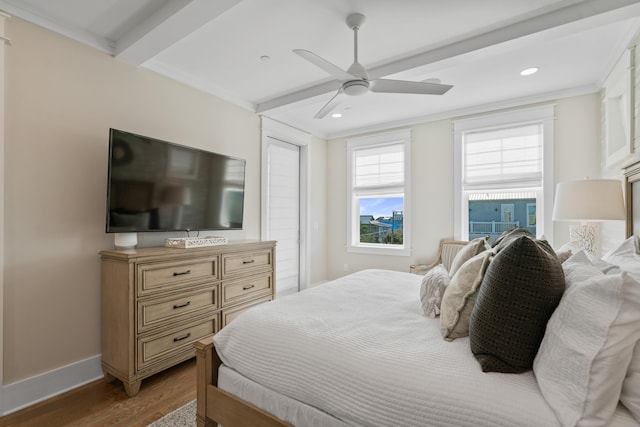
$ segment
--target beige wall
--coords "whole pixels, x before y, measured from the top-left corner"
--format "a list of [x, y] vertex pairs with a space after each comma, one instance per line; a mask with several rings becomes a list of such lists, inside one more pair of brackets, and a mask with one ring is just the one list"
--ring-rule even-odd
[[310, 256], [310, 285], [316, 284], [326, 281], [327, 277], [326, 262], [327, 264], [327, 210], [326, 171], [327, 147], [326, 141], [313, 137], [309, 149], [309, 173], [310, 177], [309, 200], [309, 208], [310, 216], [309, 233], [311, 245]]
[[227, 233], [228, 238], [260, 238], [260, 133], [258, 116], [250, 112], [142, 69], [136, 68], [97, 51], [14, 18], [6, 26], [13, 45], [6, 49], [6, 118], [5, 234], [4, 297], [4, 384], [9, 383], [100, 354], [100, 269], [98, 251], [113, 247], [113, 236], [104, 234], [108, 129], [112, 127], [244, 158], [247, 162], [245, 220], [245, 231]]
[[[328, 140], [327, 179], [327, 213], [331, 226], [328, 230], [328, 277], [332, 279], [354, 271], [369, 268], [385, 268], [407, 272], [411, 263], [431, 261], [435, 256], [440, 238], [453, 238], [453, 120], [445, 120], [412, 126], [412, 205], [412, 237], [412, 256], [365, 255], [346, 252], [346, 219], [344, 213], [346, 209], [346, 139]], [[554, 131], [554, 173], [556, 182], [592, 176], [599, 176], [599, 128], [600, 98], [598, 93], [556, 100]], [[568, 240], [568, 224], [554, 223], [554, 244], [560, 245]], [[350, 269], [347, 273], [344, 268], [346, 263]]]
[[[556, 183], [573, 180], [583, 179], [587, 177], [595, 178], [600, 177], [600, 96], [598, 92], [587, 96], [567, 98], [558, 101], [556, 105], [554, 161], [554, 177]], [[569, 226], [576, 223], [564, 221], [554, 223], [554, 243], [557, 248], [569, 240]]]

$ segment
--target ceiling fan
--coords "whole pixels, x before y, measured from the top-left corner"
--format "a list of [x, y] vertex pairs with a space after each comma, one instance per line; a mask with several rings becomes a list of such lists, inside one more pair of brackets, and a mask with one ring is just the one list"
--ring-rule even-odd
[[454, 86], [429, 82], [421, 82], [387, 79], [369, 79], [367, 71], [358, 61], [358, 30], [365, 20], [365, 16], [359, 13], [349, 14], [346, 20], [347, 25], [354, 31], [354, 63], [345, 71], [314, 53], [303, 49], [295, 49], [293, 52], [322, 69], [341, 82], [341, 87], [337, 92], [313, 117], [320, 120], [341, 103], [343, 95], [356, 96], [369, 92], [418, 94], [437, 95], [442, 95]]

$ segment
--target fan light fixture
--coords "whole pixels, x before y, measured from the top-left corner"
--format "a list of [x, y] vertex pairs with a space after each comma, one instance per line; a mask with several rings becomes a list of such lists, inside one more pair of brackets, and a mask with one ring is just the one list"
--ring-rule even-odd
[[432, 82], [422, 82], [375, 78], [370, 78], [366, 70], [358, 61], [358, 32], [365, 19], [365, 15], [354, 13], [348, 16], [346, 20], [347, 26], [353, 30], [354, 36], [354, 62], [346, 71], [312, 52], [302, 49], [295, 49], [293, 52], [325, 71], [339, 81], [341, 86], [335, 94], [316, 114], [314, 118], [319, 119], [323, 118], [340, 104], [343, 95], [356, 96], [362, 95], [368, 92], [416, 94], [441, 95], [447, 92], [453, 86]]
[[350, 96], [355, 96], [362, 95], [368, 92], [369, 88], [369, 82], [365, 80], [352, 80], [344, 83], [343, 88], [344, 93]]

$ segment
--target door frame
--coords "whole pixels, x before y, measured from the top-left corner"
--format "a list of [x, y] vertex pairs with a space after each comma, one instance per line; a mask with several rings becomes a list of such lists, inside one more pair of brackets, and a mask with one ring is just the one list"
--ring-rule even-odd
[[[261, 238], [265, 240], [269, 239], [267, 234], [268, 208], [267, 150], [270, 138], [300, 147], [300, 159], [299, 169], [300, 181], [299, 185], [300, 191], [299, 204], [300, 202], [299, 219], [300, 236], [299, 241], [299, 289], [304, 290], [310, 286], [310, 231], [309, 227], [310, 203], [309, 195], [310, 184], [308, 160], [309, 145], [311, 141], [311, 135], [307, 133], [261, 115], [261, 159], [262, 164], [261, 171]], [[277, 276], [276, 278], [276, 290], [277, 288]]]

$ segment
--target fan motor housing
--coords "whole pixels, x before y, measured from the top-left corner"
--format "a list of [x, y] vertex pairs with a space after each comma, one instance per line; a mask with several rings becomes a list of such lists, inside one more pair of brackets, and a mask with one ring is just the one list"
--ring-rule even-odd
[[364, 94], [368, 92], [369, 88], [369, 81], [363, 80], [351, 80], [353, 81], [348, 81], [343, 84], [343, 92], [348, 95], [352, 96], [356, 96]]

